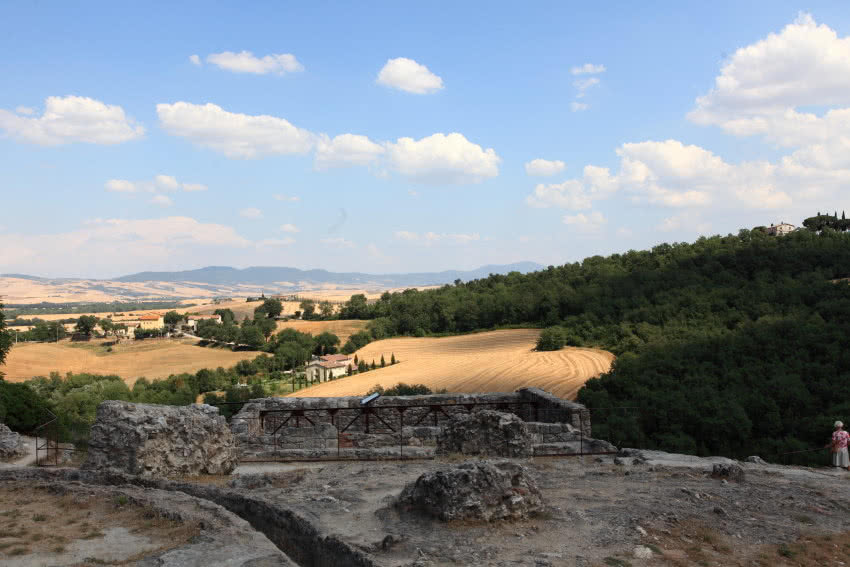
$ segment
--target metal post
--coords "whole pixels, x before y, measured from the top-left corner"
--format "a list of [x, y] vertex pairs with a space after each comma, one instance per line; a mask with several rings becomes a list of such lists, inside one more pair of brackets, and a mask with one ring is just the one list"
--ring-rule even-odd
[[583, 456], [584, 454], [583, 447], [583, 413], [580, 409], [579, 411], [580, 425], [580, 456], [584, 457]]

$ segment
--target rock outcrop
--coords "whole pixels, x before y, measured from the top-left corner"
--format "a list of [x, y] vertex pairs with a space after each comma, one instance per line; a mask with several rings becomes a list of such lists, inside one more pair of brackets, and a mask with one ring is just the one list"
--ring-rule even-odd
[[743, 482], [745, 479], [745, 473], [742, 467], [736, 464], [718, 463], [712, 465], [711, 477], [718, 479], [725, 479], [738, 482]]
[[423, 512], [442, 521], [471, 520], [492, 521], [506, 519], [521, 519], [543, 508], [540, 492], [534, 480], [530, 477], [526, 468], [513, 462], [481, 463], [465, 463], [452, 468], [423, 474], [413, 483], [407, 485], [399, 497], [396, 504], [402, 510]]
[[0, 461], [5, 461], [14, 460], [23, 457], [26, 453], [26, 446], [18, 433], [12, 431], [4, 424], [0, 423]]
[[453, 416], [451, 422], [442, 430], [437, 439], [437, 454], [459, 453], [465, 455], [478, 455], [517, 458], [532, 457], [534, 441], [525, 422], [514, 414], [490, 410], [482, 410], [468, 414]]
[[117, 401], [105, 401], [98, 406], [95, 422], [91, 429], [88, 456], [83, 469], [114, 469], [131, 474], [153, 476], [214, 474], [229, 474], [237, 465], [237, 446], [224, 417], [218, 414], [218, 409], [209, 405], [173, 406], [139, 404]]

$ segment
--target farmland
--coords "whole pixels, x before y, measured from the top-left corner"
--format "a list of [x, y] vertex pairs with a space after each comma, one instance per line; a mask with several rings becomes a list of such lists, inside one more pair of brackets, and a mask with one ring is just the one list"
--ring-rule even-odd
[[203, 348], [189, 342], [166, 340], [148, 340], [144, 341], [129, 341], [112, 347], [112, 351], [108, 352], [102, 341], [92, 341], [88, 343], [73, 343], [66, 341], [55, 343], [36, 343], [18, 344], [10, 351], [3, 370], [8, 381], [17, 382], [27, 380], [35, 376], [47, 376], [53, 370], [63, 375], [67, 372], [82, 372], [119, 375], [131, 386], [138, 377], [161, 378], [184, 372], [195, 372], [203, 368], [229, 367], [244, 359], [254, 359], [258, 352], [233, 352], [227, 349]]
[[284, 329], [290, 328], [303, 333], [309, 333], [315, 336], [323, 332], [330, 332], [336, 335], [340, 338], [340, 345], [344, 344], [350, 335], [356, 333], [365, 328], [367, 321], [355, 320], [304, 321], [302, 320], [292, 320], [294, 321], [278, 322], [277, 327], [278, 332]]
[[533, 351], [539, 331], [532, 329], [513, 329], [441, 338], [395, 338], [373, 342], [358, 351], [356, 356], [368, 362], [377, 361], [383, 354], [388, 364], [393, 353], [400, 362], [396, 365], [320, 384], [300, 391], [295, 395], [324, 397], [354, 395], [361, 395], [377, 384], [388, 387], [400, 382], [424, 384], [433, 390], [444, 389], [453, 392], [513, 391], [524, 386], [539, 387], [559, 396], [573, 398], [586, 380], [609, 370], [614, 358], [612, 354], [601, 350], [585, 348], [569, 348], [552, 352]]

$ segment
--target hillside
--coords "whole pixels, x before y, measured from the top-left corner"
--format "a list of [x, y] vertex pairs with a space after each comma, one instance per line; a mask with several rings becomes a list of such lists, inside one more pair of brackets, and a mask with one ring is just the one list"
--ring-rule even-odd
[[[375, 318], [384, 336], [462, 332], [512, 324], [563, 325], [570, 345], [607, 349], [619, 357], [611, 372], [588, 382], [577, 399], [595, 408], [630, 406], [640, 408], [627, 414], [615, 413], [610, 426], [625, 432], [627, 444], [691, 453], [742, 456], [755, 453], [777, 457], [780, 453], [823, 446], [835, 419], [850, 420], [850, 402], [834, 393], [850, 388], [850, 351], [846, 347], [850, 329], [850, 287], [832, 282], [850, 276], [850, 234], [826, 230], [821, 233], [801, 231], [779, 238], [744, 229], [737, 235], [702, 238], [693, 243], [662, 244], [650, 250], [600, 257], [524, 275], [496, 276], [430, 291], [398, 293], [352, 311], [359, 318]], [[595, 427], [606, 428], [606, 416], [594, 416]]]
[[361, 360], [379, 362], [382, 354], [388, 364], [393, 354], [400, 362], [395, 365], [320, 384], [298, 392], [293, 395], [311, 397], [361, 395], [376, 385], [390, 387], [400, 382], [424, 384], [433, 390], [445, 389], [451, 392], [511, 392], [523, 387], [536, 386], [562, 397], [574, 398], [576, 393], [586, 380], [609, 370], [614, 357], [610, 353], [594, 349], [570, 348], [555, 352], [537, 352], [533, 350], [539, 331], [534, 329], [514, 329], [440, 338], [396, 338], [373, 342], [355, 353]]

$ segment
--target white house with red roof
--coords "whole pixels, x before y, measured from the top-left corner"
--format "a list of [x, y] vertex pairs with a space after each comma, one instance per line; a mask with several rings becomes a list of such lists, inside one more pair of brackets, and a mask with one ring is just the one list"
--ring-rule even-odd
[[353, 359], [347, 355], [337, 354], [315, 357], [306, 365], [306, 376], [309, 381], [314, 382], [323, 382], [337, 378], [346, 375], [349, 365], [353, 365]]

